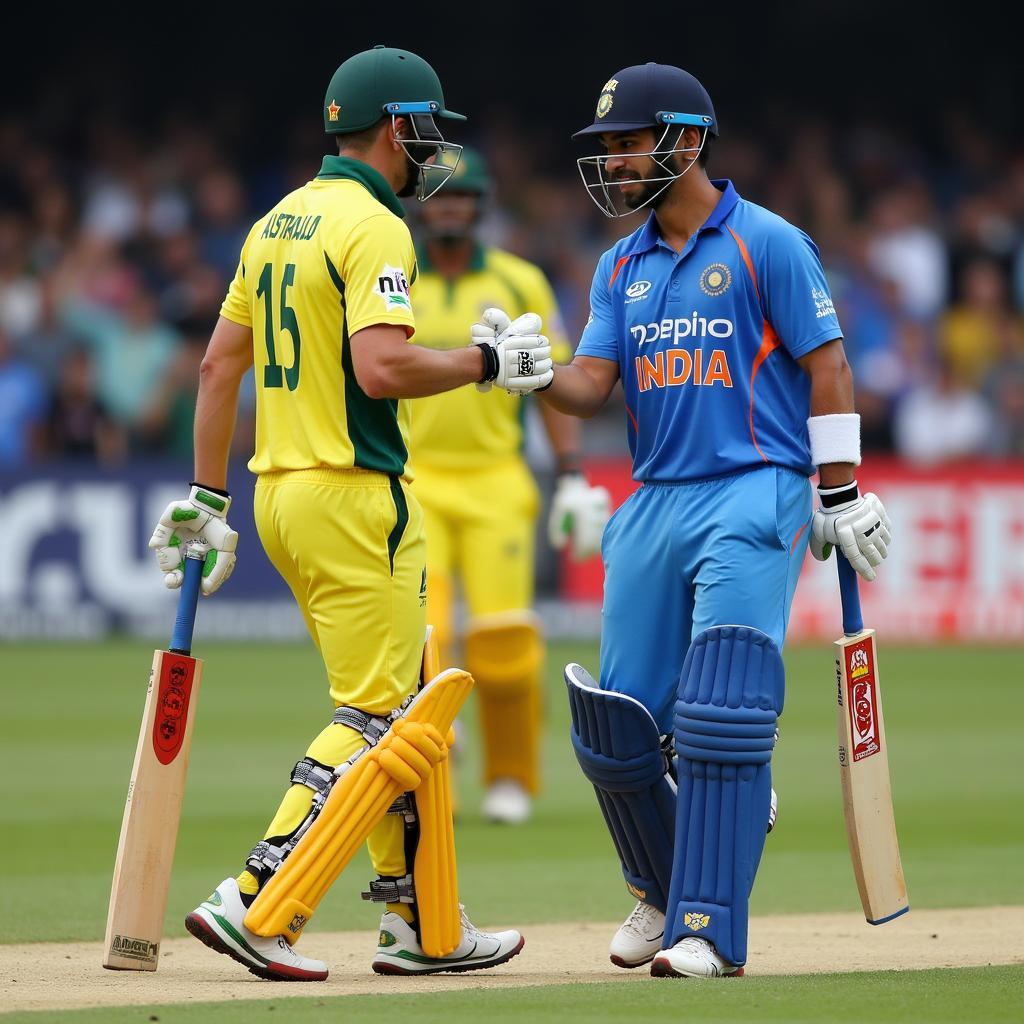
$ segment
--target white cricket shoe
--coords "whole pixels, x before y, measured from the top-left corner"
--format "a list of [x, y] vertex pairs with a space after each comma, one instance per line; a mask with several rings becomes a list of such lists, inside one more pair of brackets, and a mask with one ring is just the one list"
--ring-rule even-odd
[[669, 949], [661, 951], [654, 959], [651, 968], [651, 975], [655, 977], [693, 977], [697, 978], [738, 977], [743, 975], [745, 968], [732, 964], [721, 957], [711, 943], [699, 937], [686, 936]]
[[488, 789], [482, 805], [482, 814], [488, 820], [495, 823], [514, 825], [521, 824], [528, 820], [532, 807], [531, 797], [524, 787], [517, 781], [510, 779], [498, 779]]
[[419, 943], [414, 928], [397, 914], [387, 911], [382, 915], [378, 949], [371, 968], [376, 974], [399, 975], [417, 975], [447, 972], [460, 972], [490, 968], [507, 962], [523, 949], [525, 941], [519, 931], [511, 930], [490, 934], [478, 930], [469, 920], [461, 904], [462, 939], [458, 947], [445, 957], [435, 958], [427, 956]]
[[245, 927], [244, 920], [247, 910], [242, 902], [237, 880], [229, 877], [217, 887], [213, 894], [186, 917], [185, 924], [187, 930], [211, 949], [231, 957], [244, 966], [254, 975], [267, 980], [294, 981], [322, 981], [328, 977], [328, 968], [324, 962], [306, 957], [296, 952], [282, 935], [268, 938], [257, 935]]
[[634, 909], [613, 937], [609, 951], [611, 962], [621, 968], [632, 969], [649, 963], [660, 950], [664, 933], [665, 915], [654, 907], [642, 901], [638, 901]]

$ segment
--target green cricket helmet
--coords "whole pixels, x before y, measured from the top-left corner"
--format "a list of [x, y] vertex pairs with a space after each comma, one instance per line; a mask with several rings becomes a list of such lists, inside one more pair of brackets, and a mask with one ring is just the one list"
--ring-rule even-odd
[[453, 165], [451, 153], [445, 155], [437, 161], [453, 168], [447, 187], [449, 192], [469, 193], [482, 196], [488, 195], [492, 189], [492, 184], [484, 158], [478, 151], [465, 145], [457, 162]]
[[[421, 237], [427, 241], [437, 241], [443, 244], [458, 242], [475, 237], [477, 227], [484, 213], [492, 186], [485, 161], [480, 153], [468, 147], [464, 147], [446, 185], [445, 196], [468, 196], [472, 204], [468, 208], [464, 203], [454, 204], [442, 202], [425, 207], [420, 217]], [[453, 157], [447, 153], [437, 162], [451, 165]]]
[[410, 138], [397, 138], [418, 170], [417, 197], [423, 201], [443, 186], [458, 165], [461, 147], [445, 141], [437, 125], [437, 118], [464, 121], [466, 116], [447, 110], [440, 80], [431, 65], [415, 53], [379, 44], [373, 48], [354, 55], [339, 66], [329, 83], [324, 100], [324, 126], [327, 134], [348, 134], [368, 129], [384, 117], [405, 117], [410, 125]]

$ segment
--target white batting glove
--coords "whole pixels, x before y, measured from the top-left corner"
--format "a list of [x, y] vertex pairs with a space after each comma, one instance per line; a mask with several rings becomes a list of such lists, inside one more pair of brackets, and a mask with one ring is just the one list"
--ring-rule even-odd
[[599, 552], [603, 532], [610, 515], [611, 502], [609, 492], [603, 487], [589, 485], [583, 475], [577, 472], [562, 473], [558, 478], [548, 521], [548, 533], [550, 542], [556, 550], [561, 550], [571, 541], [572, 555], [578, 560], [586, 559]]
[[[492, 307], [485, 310], [481, 317], [481, 322], [471, 326], [471, 346], [483, 344], [494, 345], [510, 326], [512, 322], [508, 314], [499, 308]], [[491, 390], [493, 384], [489, 381], [482, 381], [475, 385], [478, 391], [485, 393]]]
[[159, 569], [164, 574], [165, 584], [169, 589], [179, 589], [184, 578], [184, 558], [183, 543], [193, 542], [205, 549], [204, 565], [200, 591], [208, 596], [216, 592], [230, 576], [235, 565], [238, 534], [227, 525], [226, 516], [232, 500], [227, 493], [193, 483], [188, 499], [169, 503], [163, 512], [148, 545], [155, 552]]
[[478, 387], [482, 390], [487, 391], [491, 382], [513, 394], [525, 394], [549, 385], [553, 377], [553, 364], [550, 344], [547, 338], [540, 334], [541, 319], [537, 314], [527, 313], [509, 323], [507, 314], [498, 309], [487, 309], [482, 316], [483, 323], [473, 325], [471, 329], [471, 344], [483, 348], [485, 357], [485, 373]]
[[834, 547], [838, 547], [860, 576], [870, 582], [876, 578], [876, 567], [886, 558], [891, 539], [891, 525], [883, 505], [876, 495], [870, 492], [860, 496], [855, 482], [836, 488], [818, 488], [821, 504], [813, 515], [809, 545], [813, 556], [820, 561], [828, 560]]

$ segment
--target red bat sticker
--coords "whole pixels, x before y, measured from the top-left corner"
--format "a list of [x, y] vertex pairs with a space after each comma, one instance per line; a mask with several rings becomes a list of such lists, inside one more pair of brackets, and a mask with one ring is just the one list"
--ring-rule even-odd
[[848, 689], [847, 702], [853, 740], [852, 761], [856, 762], [879, 752], [881, 748], [878, 724], [876, 683], [874, 668], [871, 657], [870, 639], [846, 648]]
[[184, 737], [184, 730], [194, 675], [195, 663], [191, 658], [166, 654], [163, 659], [157, 699], [157, 709], [152, 737], [154, 752], [161, 763], [166, 765], [174, 761], [180, 751]]

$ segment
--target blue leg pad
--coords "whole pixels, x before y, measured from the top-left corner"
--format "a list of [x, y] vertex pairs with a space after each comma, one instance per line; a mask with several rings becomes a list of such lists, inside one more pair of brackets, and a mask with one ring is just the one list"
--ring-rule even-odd
[[572, 718], [571, 740], [582, 771], [593, 786], [621, 862], [627, 887], [634, 896], [665, 912], [671, 876], [676, 796], [656, 723], [642, 703], [624, 694], [600, 689], [580, 665], [570, 664], [564, 670]]
[[722, 625], [704, 631], [694, 639], [684, 661], [675, 712], [678, 789], [674, 861], [664, 941], [665, 949], [691, 934], [710, 940], [725, 959], [739, 966], [746, 962], [749, 896], [765, 841], [771, 790], [770, 764], [777, 720], [784, 703], [784, 670], [780, 652], [770, 637], [755, 628]]

